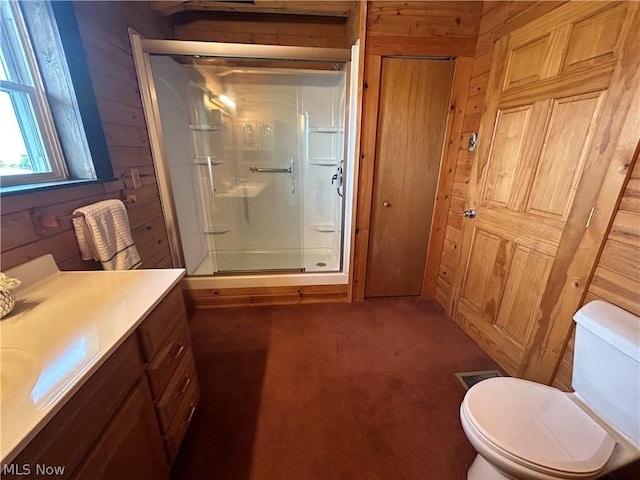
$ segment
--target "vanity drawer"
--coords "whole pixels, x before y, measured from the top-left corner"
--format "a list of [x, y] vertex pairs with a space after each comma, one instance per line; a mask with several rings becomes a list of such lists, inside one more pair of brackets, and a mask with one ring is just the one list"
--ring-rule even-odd
[[153, 360], [147, 365], [147, 375], [154, 399], [158, 398], [170, 380], [172, 375], [176, 370], [182, 360], [186, 355], [191, 345], [191, 341], [189, 329], [186, 319], [181, 319], [167, 340]]
[[149, 315], [139, 327], [137, 330], [144, 356], [146, 361], [151, 361], [162, 346], [180, 319], [186, 318], [186, 312], [182, 292], [178, 285], [171, 291]]
[[[12, 462], [16, 464], [41, 464], [65, 466], [65, 473], [71, 473], [90, 448], [140, 377], [144, 367], [138, 345], [135, 336], [130, 336], [87, 381], [36, 437], [31, 441]], [[2, 475], [4, 479], [15, 478], [11, 475]]]
[[197, 385], [197, 378], [193, 378], [196, 382], [190, 390], [184, 396], [176, 414], [164, 438], [165, 449], [168, 457], [169, 463], [173, 463], [180, 446], [195, 413], [200, 396], [199, 386]]
[[198, 380], [192, 350], [187, 348], [181, 363], [175, 373], [171, 378], [166, 388], [159, 399], [156, 404], [156, 408], [162, 432], [166, 432], [181, 404], [184, 398], [190, 396], [194, 390], [199, 390]]

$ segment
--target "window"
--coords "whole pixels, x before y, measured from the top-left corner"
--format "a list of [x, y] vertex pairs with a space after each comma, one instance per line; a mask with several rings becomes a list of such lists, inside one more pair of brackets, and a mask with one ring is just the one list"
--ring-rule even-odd
[[3, 186], [10, 185], [41, 182], [64, 179], [67, 175], [55, 129], [42, 82], [24, 24], [15, 4], [4, 0], [0, 0], [1, 24], [0, 29], [1, 41], [0, 64], [0, 151], [0, 174]]
[[0, 193], [4, 195], [33, 189], [86, 181], [98, 181], [113, 180], [113, 171], [83, 46], [72, 2], [61, 2], [0, 0]]

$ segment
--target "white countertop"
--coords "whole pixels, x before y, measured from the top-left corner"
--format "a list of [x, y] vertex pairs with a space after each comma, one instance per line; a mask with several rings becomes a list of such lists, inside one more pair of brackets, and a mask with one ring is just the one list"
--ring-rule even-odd
[[10, 462], [137, 327], [169, 291], [178, 283], [185, 273], [183, 269], [115, 271], [60, 272], [51, 256], [47, 255], [4, 273], [24, 281], [16, 290], [16, 305], [12, 313], [0, 321], [0, 456], [2, 464]]

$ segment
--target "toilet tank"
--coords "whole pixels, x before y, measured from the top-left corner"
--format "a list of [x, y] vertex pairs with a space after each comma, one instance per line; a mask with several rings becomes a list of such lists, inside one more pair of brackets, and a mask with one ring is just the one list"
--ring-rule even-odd
[[636, 445], [640, 445], [640, 318], [618, 307], [597, 299], [582, 307], [574, 316], [576, 327], [572, 385], [578, 395], [595, 411], [609, 423], [632, 440]]

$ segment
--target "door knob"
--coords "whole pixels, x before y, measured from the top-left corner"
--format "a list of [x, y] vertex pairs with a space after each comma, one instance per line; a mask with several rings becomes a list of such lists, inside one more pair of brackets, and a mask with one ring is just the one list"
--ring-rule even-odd
[[383, 204], [384, 207], [389, 208], [391, 206], [390, 202], [386, 201], [384, 201]]
[[475, 208], [471, 208], [471, 209], [463, 211], [462, 216], [468, 218], [475, 218], [477, 214]]

